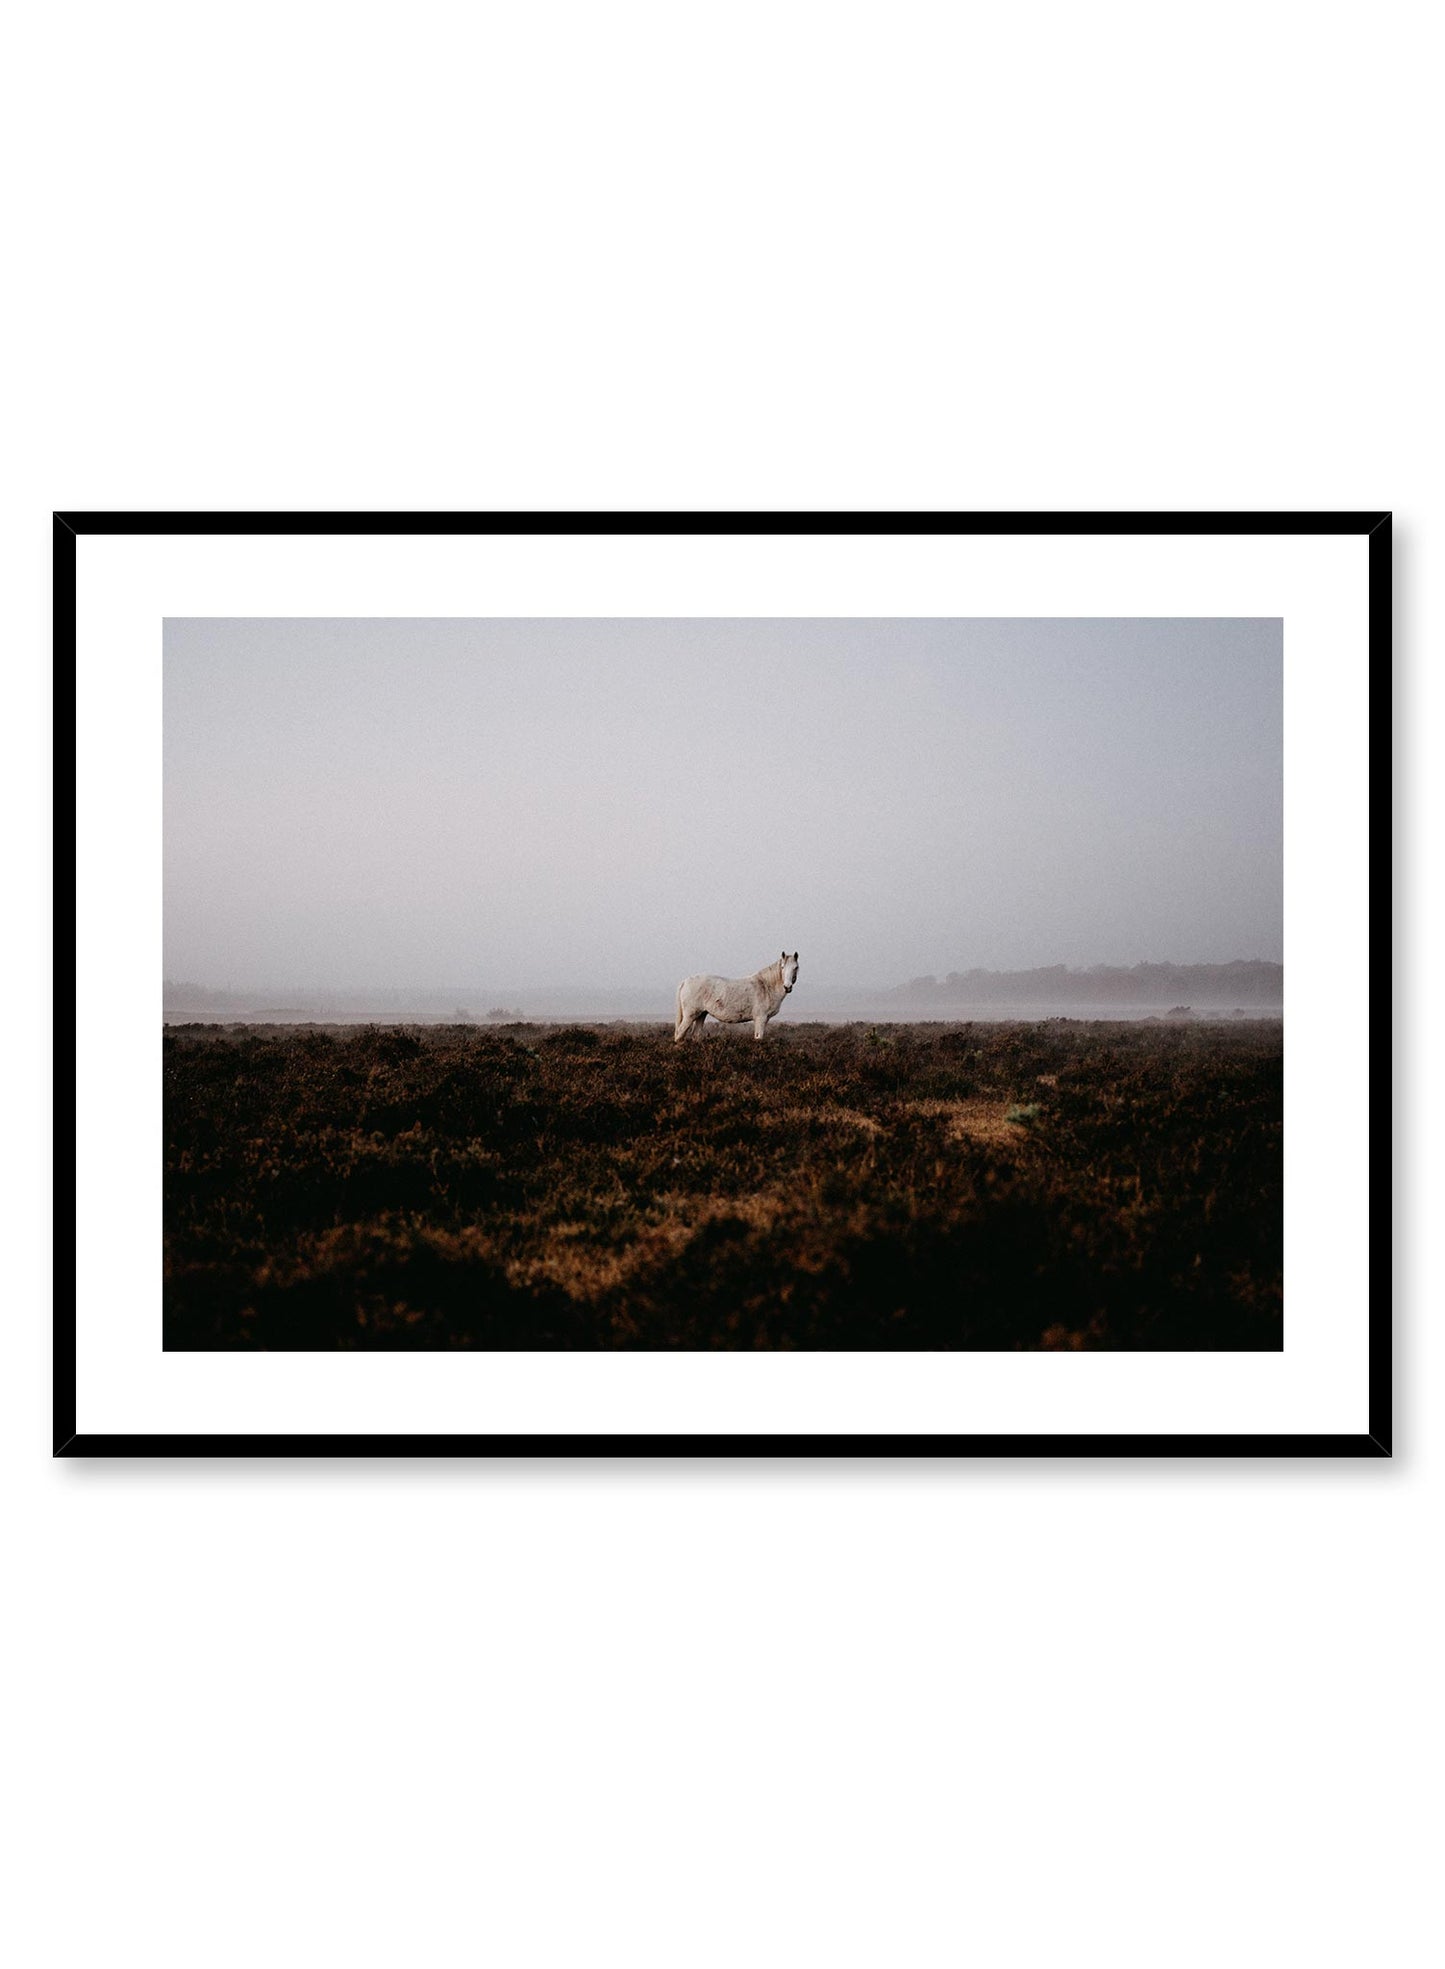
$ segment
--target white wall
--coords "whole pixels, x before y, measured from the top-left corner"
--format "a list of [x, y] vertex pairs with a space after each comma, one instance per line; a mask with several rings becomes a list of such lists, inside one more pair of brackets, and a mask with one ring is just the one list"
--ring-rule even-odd
[[[485, 1961], [502, 1965], [1132, 1965], [1423, 1960], [1439, 1763], [1439, 1348], [1427, 1326], [1424, 1232], [1410, 1211], [1441, 1191], [1438, 1151], [1423, 1142], [1440, 1060], [1424, 1018], [1402, 1032], [1404, 1318], [1395, 1461], [1335, 1466], [615, 1467], [92, 1465], [49, 1461], [43, 1102], [44, 735], [51, 507], [1395, 507], [1406, 900], [1439, 890], [1439, 794], [1422, 767], [1439, 722], [1439, 394], [1426, 285], [1437, 251], [1426, 169], [1433, 118], [1424, 6], [1071, 7], [359, 8], [260, 5], [241, 19], [143, 3], [31, 12], [18, 28], [0, 137], [21, 218], [9, 257], [3, 510], [8, 615], [4, 790], [17, 976], [7, 977], [5, 1480], [8, 1926], [21, 1962], [172, 1967]], [[1403, 933], [1405, 1009], [1421, 1014], [1439, 923], [1416, 916]]]

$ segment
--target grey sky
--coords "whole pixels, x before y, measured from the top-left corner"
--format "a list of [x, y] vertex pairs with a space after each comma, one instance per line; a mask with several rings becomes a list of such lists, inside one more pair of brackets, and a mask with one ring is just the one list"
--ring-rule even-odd
[[706, 969], [740, 975], [795, 947], [812, 982], [853, 988], [971, 967], [1282, 958], [1282, 626], [1275, 620], [170, 620], [165, 627], [165, 973], [212, 986], [632, 986]]

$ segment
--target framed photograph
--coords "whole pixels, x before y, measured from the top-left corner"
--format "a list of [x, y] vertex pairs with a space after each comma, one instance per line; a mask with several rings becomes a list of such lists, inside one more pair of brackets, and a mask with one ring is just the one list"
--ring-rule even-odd
[[76, 924], [73, 986], [62, 964], [58, 1027], [75, 1035], [58, 1087], [54, 1438], [57, 1455], [1390, 1455], [1390, 1301], [1384, 1104], [1386, 881], [1371, 894], [1371, 828], [1386, 853], [1385, 782], [1370, 790], [1370, 725], [1388, 726], [1391, 567], [1389, 514], [69, 514], [55, 517], [57, 921]]

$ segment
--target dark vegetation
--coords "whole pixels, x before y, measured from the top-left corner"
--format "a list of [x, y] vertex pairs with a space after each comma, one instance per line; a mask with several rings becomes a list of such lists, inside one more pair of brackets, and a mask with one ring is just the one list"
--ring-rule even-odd
[[710, 1029], [707, 1043], [676, 1047], [660, 1027], [168, 1028], [165, 1038], [165, 1344], [172, 1348], [398, 1348], [1273, 1349], [1282, 1345], [1281, 1029], [1277, 1024], [1086, 1024], [1060, 1020], [1030, 1025], [774, 1026], [764, 1044]]

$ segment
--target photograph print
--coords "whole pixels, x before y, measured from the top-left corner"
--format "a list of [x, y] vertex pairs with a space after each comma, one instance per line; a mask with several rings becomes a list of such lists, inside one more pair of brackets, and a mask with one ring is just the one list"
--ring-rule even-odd
[[164, 1347], [171, 1351], [1268, 1351], [1283, 1348], [1282, 622], [1278, 619], [173, 618], [164, 622]]

